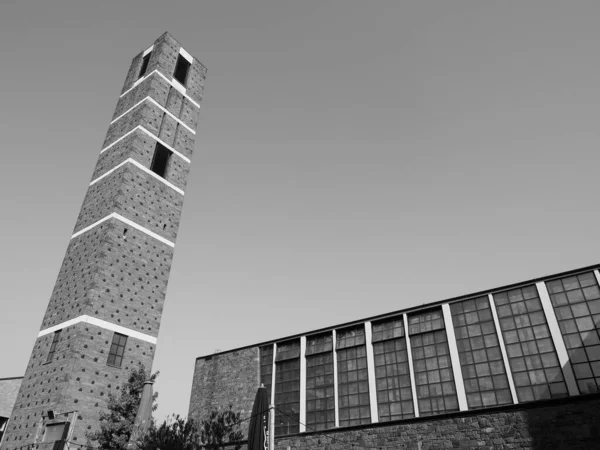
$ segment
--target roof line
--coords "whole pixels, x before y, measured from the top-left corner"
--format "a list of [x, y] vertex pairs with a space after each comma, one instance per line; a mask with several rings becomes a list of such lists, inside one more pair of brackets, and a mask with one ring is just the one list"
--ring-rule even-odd
[[325, 327], [318, 329], [274, 339], [215, 353], [197, 357], [196, 360], [203, 359], [247, 349], [252, 348], [296, 338], [303, 336], [307, 336], [342, 328], [370, 321], [386, 318], [405, 313], [410, 313], [420, 310], [424, 310], [447, 303], [464, 300], [501, 291], [512, 289], [521, 286], [549, 280], [600, 268], [600, 262], [589, 266], [539, 277], [490, 289], [483, 290], [473, 293], [411, 307], [352, 321]]

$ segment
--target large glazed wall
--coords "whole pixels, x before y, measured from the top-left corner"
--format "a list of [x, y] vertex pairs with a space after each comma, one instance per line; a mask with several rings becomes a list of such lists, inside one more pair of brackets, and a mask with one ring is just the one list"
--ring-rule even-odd
[[411, 449], [422, 450], [454, 448], [469, 449], [577, 449], [586, 450], [600, 448], [600, 395], [575, 399], [551, 401], [535, 405], [503, 407], [490, 411], [475, 413], [458, 413], [445, 417], [421, 419], [413, 419], [407, 422], [372, 426], [355, 427], [351, 429], [291, 436], [286, 438], [276, 439], [275, 450], [312, 450], [316, 449], [345, 450], [352, 448], [369, 448], [385, 450]]
[[189, 416], [197, 420], [201, 420], [207, 417], [213, 408], [226, 408], [231, 404], [234, 411], [240, 413], [244, 417], [250, 414], [257, 390], [260, 385], [259, 374], [259, 361], [258, 348], [254, 347], [196, 360], [189, 411]]

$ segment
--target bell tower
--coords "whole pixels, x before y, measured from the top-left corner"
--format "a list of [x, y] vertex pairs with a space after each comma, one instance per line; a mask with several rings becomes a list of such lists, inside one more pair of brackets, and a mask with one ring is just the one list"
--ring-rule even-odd
[[39, 331], [1, 447], [7, 450], [30, 448], [31, 444], [39, 444], [39, 448], [62, 449], [65, 443], [85, 445], [85, 433], [99, 428], [99, 413], [106, 408], [108, 393], [117, 389], [127, 378], [128, 373], [142, 363], [149, 372], [152, 366], [194, 145], [206, 68], [166, 32], [144, 51], [133, 58], [85, 197]]

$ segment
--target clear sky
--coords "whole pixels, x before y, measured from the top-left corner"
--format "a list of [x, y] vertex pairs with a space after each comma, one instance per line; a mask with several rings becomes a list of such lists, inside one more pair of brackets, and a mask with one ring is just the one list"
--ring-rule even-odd
[[[1, 249], [0, 378], [23, 374], [131, 59], [167, 30], [209, 68], [196, 146], [154, 366], [160, 372], [158, 419], [170, 413], [187, 414], [195, 357], [225, 350], [599, 262], [598, 173], [600, 169], [600, 1], [356, 1], [352, 0], [134, 1], [0, 1]], [[257, 331], [256, 320], [266, 325]]]

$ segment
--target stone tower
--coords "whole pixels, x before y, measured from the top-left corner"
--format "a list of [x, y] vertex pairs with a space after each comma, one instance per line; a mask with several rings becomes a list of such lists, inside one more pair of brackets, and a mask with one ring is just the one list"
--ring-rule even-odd
[[84, 200], [53, 291], [1, 446], [3, 450], [27, 448], [32, 444], [40, 444], [39, 448], [62, 448], [62, 442], [85, 444], [85, 433], [99, 428], [99, 412], [106, 409], [108, 392], [114, 392], [127, 378], [127, 374], [141, 363], [151, 371], [193, 150], [206, 69], [198, 60], [194, 58], [169, 34], [165, 33], [150, 47], [133, 58]]

